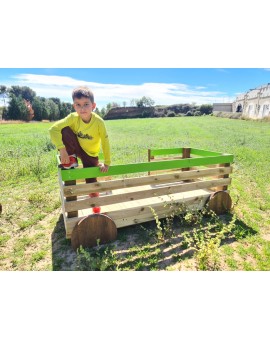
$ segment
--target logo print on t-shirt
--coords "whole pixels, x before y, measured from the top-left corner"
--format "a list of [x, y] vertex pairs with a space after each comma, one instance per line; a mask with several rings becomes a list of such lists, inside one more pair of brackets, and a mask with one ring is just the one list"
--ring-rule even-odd
[[77, 134], [77, 135], [79, 138], [92, 140], [93, 138], [93, 137], [87, 134], [83, 134], [80, 130]]

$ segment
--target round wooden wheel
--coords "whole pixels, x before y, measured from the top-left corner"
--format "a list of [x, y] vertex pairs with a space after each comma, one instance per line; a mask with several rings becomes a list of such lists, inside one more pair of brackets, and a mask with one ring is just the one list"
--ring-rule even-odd
[[230, 195], [225, 191], [218, 191], [211, 194], [211, 195], [208, 202], [208, 208], [213, 211], [218, 215], [223, 214], [227, 212], [231, 209], [232, 205], [232, 201]]
[[107, 216], [103, 214], [94, 214], [85, 217], [78, 221], [73, 230], [71, 236], [71, 243], [73, 250], [77, 250], [80, 246], [87, 247], [93, 247], [98, 245], [96, 244], [102, 244], [107, 243], [113, 241], [117, 238], [117, 229], [115, 224], [113, 220]]

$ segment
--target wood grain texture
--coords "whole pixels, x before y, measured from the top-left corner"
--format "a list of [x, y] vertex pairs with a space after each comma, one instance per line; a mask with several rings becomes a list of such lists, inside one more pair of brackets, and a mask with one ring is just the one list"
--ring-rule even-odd
[[219, 191], [212, 193], [209, 199], [208, 206], [209, 209], [213, 211], [218, 215], [223, 214], [229, 211], [231, 211], [230, 210], [232, 206], [232, 201], [230, 196], [228, 192], [224, 191]]
[[73, 250], [77, 250], [81, 246], [85, 248], [88, 247], [93, 247], [99, 244], [104, 244], [113, 241], [117, 238], [117, 229], [115, 224], [113, 220], [107, 216], [102, 214], [94, 214], [85, 217], [79, 220], [75, 226], [72, 232], [71, 237], [71, 243]]

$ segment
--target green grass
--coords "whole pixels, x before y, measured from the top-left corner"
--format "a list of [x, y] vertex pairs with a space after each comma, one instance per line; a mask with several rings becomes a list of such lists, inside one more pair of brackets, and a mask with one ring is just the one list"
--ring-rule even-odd
[[[236, 218], [231, 230], [221, 239], [213, 243], [205, 232], [208, 223], [216, 228], [215, 235], [229, 225], [231, 217], [227, 215], [227, 221], [208, 220], [199, 216], [193, 216], [190, 223], [185, 220], [177, 219], [174, 225], [164, 225], [160, 231], [154, 223], [125, 228], [118, 231], [118, 240], [111, 245], [103, 246], [77, 254], [71, 250], [70, 241], [65, 239], [65, 235], [60, 203], [56, 161], [56, 151], [49, 138], [48, 129], [53, 123], [0, 124], [0, 202], [4, 208], [0, 218], [0, 270], [182, 270], [211, 269], [206, 265], [215, 259], [215, 268], [219, 270], [270, 270], [270, 174], [269, 170], [270, 122], [262, 122], [206, 117], [181, 117], [106, 121], [111, 143], [113, 165], [147, 161], [147, 149], [189, 147], [233, 154], [234, 158], [232, 181], [230, 192], [233, 203], [233, 213]], [[201, 229], [207, 246], [197, 243], [192, 252], [182, 234], [194, 235], [193, 228]], [[212, 246], [211, 256], [219, 258], [204, 258], [204, 267], [197, 266], [203, 250], [204, 256]]]

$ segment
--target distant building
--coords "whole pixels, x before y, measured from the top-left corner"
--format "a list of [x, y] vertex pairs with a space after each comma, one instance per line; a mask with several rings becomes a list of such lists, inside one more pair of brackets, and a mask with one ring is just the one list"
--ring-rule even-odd
[[213, 112], [232, 112], [232, 103], [213, 103]]
[[270, 83], [260, 86], [254, 89], [251, 89], [245, 93], [239, 95], [236, 99], [232, 104], [232, 108], [233, 112], [241, 112], [244, 117], [255, 119], [261, 119], [265, 117], [270, 116]]

